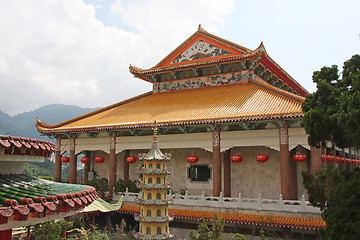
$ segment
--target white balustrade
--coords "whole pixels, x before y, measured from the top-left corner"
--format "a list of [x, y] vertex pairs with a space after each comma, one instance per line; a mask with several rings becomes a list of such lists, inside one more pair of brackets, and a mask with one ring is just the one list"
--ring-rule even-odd
[[[305, 196], [303, 194], [301, 200], [283, 200], [281, 193], [278, 199], [263, 199], [260, 193], [257, 198], [243, 198], [240, 192], [237, 198], [223, 197], [222, 191], [219, 197], [205, 196], [204, 190], [200, 196], [192, 195], [188, 195], [188, 191], [185, 191], [185, 195], [174, 194], [170, 191], [167, 197], [174, 199], [173, 205], [197, 206], [221, 208], [230, 208], [243, 209], [260, 210], [281, 211], [288, 212], [311, 213], [321, 213], [319, 208], [312, 206], [309, 202], [305, 200]], [[134, 193], [128, 192], [128, 188], [125, 192], [119, 193], [114, 196], [114, 200], [119, 199], [121, 195], [124, 195], [124, 201], [133, 202], [135, 201], [135, 198], [140, 197], [140, 193]]]

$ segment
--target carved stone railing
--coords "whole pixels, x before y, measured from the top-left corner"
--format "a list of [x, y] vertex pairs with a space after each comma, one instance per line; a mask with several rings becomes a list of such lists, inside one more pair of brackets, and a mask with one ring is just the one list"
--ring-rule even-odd
[[[223, 197], [221, 192], [219, 197], [205, 196], [204, 192], [199, 196], [188, 195], [188, 192], [186, 191], [185, 195], [172, 194], [170, 190], [168, 197], [174, 199], [173, 203], [174, 205], [197, 206], [203, 207], [224, 208], [244, 209], [255, 210], [265, 210], [274, 211], [293, 212], [306, 213], [321, 214], [320, 209], [311, 205], [308, 200], [306, 202], [304, 195], [303, 195], [301, 200], [283, 200], [281, 193], [278, 199], [263, 199], [260, 193], [258, 198], [243, 198], [240, 192], [237, 198]], [[139, 197], [140, 193], [132, 193], [127, 191], [114, 195], [113, 199], [116, 200], [122, 195], [124, 195], [124, 201], [135, 202], [135, 197]]]

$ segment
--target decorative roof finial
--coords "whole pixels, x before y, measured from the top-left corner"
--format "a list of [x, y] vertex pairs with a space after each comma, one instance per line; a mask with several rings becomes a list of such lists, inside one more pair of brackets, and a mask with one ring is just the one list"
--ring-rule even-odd
[[156, 120], [154, 121], [154, 125], [153, 132], [154, 130], [153, 137], [153, 142], [157, 142], [157, 134], [158, 128], [156, 126]]
[[201, 24], [199, 24], [198, 30], [202, 30]]

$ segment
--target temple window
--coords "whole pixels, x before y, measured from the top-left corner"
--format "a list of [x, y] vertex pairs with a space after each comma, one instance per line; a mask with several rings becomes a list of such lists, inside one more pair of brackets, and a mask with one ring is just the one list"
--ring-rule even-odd
[[158, 227], [157, 230], [157, 234], [161, 234], [161, 227]]
[[164, 199], [166, 199], [166, 193], [164, 193]]
[[209, 167], [206, 165], [195, 165], [197, 166], [192, 166], [188, 168], [188, 178], [189, 178], [193, 181], [207, 181], [210, 179], [210, 175], [211, 171]]
[[152, 184], [152, 178], [148, 178], [148, 184]]
[[150, 193], [148, 193], [147, 198], [149, 200], [153, 199], [152, 198], [152, 194]]
[[168, 227], [166, 225], [166, 231], [164, 232], [168, 232]]
[[159, 169], [160, 169], [160, 164], [157, 164], [156, 168]]
[[167, 215], [167, 209], [165, 209], [165, 215]]
[[146, 230], [146, 234], [151, 234], [151, 230], [150, 227], [147, 227]]
[[147, 217], [151, 217], [151, 210], [147, 210]]
[[159, 184], [161, 183], [161, 179], [159, 178], [157, 178], [156, 183]]
[[149, 167], [147, 168], [152, 169], [153, 168], [152, 164], [149, 164]]
[[157, 193], [156, 197], [157, 199], [161, 199], [161, 194], [159, 193]]
[[161, 210], [159, 208], [157, 211], [157, 216], [161, 216]]

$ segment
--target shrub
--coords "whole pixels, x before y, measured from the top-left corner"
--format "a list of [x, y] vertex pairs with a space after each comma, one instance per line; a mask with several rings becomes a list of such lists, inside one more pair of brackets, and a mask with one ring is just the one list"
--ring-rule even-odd
[[104, 195], [105, 193], [105, 192], [109, 191], [109, 187], [108, 180], [106, 178], [96, 179], [98, 178], [94, 178], [87, 184], [94, 187], [95, 187], [96, 190], [100, 195]]
[[119, 179], [114, 185], [114, 191], [115, 193], [124, 192], [126, 191], [126, 188], [128, 188], [128, 191], [131, 192], [137, 193], [140, 192], [140, 189], [137, 188], [136, 183], [139, 181], [135, 180], [134, 181], [130, 180], [125, 180]]

